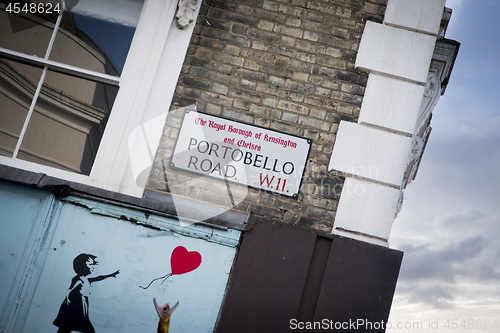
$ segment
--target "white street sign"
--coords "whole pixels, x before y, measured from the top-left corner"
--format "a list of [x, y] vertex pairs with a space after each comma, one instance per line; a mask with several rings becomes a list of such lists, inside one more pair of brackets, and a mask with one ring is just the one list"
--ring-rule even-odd
[[183, 170], [249, 186], [254, 188], [261, 189], [292, 197], [297, 198], [311, 146], [312, 140], [299, 137], [288, 134], [193, 111], [186, 111], [171, 161], [171, 166]]

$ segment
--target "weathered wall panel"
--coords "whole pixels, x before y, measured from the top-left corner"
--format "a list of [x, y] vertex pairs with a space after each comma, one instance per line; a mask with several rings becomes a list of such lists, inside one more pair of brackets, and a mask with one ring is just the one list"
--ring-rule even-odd
[[[71, 323], [76, 331], [82, 324], [75, 324], [75, 318], [88, 311], [83, 320], [89, 322], [97, 332], [155, 332], [158, 318], [152, 302], [155, 296], [160, 305], [168, 302], [172, 306], [179, 300], [179, 306], [171, 316], [171, 332], [210, 332], [214, 328], [236, 252], [240, 232], [233, 230], [219, 230], [197, 225], [180, 226], [178, 221], [77, 197], [57, 198], [43, 190], [13, 185], [17, 192], [24, 192], [25, 199], [19, 200], [19, 194], [12, 194], [2, 185], [2, 212], [8, 219], [1, 222], [1, 235], [10, 236], [15, 246], [6, 241], [0, 243], [2, 254], [12, 250], [14, 257], [33, 248], [26, 239], [48, 221], [55, 227], [52, 234], [46, 233], [36, 252], [45, 252], [42, 258], [38, 258], [39, 266], [33, 266], [33, 260], [24, 260], [16, 265], [7, 262], [9, 270], [2, 270], [2, 295], [10, 291], [13, 272], [18, 275], [25, 270], [39, 272], [39, 276], [33, 275], [30, 281], [23, 281], [24, 273], [20, 275], [19, 286], [13, 292], [17, 295], [29, 283], [37, 286], [21, 299], [14, 299], [3, 309], [5, 315], [14, 312], [18, 315], [2, 323], [3, 332], [49, 332], [58, 330], [53, 323], [60, 313], [64, 323]], [[95, 269], [92, 274], [75, 267], [75, 259], [82, 254], [89, 254], [97, 257], [85, 262], [86, 270], [92, 265]], [[45, 206], [41, 205], [45, 195], [58, 204]], [[16, 303], [24, 304], [27, 313], [19, 313]], [[4, 263], [11, 258], [1, 258]], [[68, 316], [70, 310], [75, 312]], [[6, 279], [9, 285], [3, 284]]]
[[2, 251], [0, 253], [0, 314], [2, 313], [10, 292], [12, 290], [17, 271], [23, 260], [26, 255], [25, 251], [34, 225], [40, 212], [43, 208], [44, 199], [51, 195], [46, 191], [36, 193], [11, 185], [4, 185], [0, 190], [0, 242]]
[[0, 314], [0, 331], [4, 332], [19, 329], [26, 314], [48, 249], [47, 245], [53, 233], [55, 226], [52, 216], [57, 213], [57, 207], [53, 196], [46, 190], [33, 190], [28, 188], [1, 181], [0, 186]]

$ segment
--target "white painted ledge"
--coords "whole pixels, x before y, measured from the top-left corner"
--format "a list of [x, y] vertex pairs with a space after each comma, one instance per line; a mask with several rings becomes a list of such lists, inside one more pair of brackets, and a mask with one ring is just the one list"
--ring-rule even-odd
[[384, 24], [392, 25], [429, 34], [436, 35], [438, 34], [441, 20], [443, 13], [446, 0], [389, 0], [388, 2], [384, 19]]
[[52, 177], [61, 179], [86, 185], [88, 184], [90, 179], [89, 176], [84, 175], [75, 173], [36, 163], [14, 158], [4, 156], [0, 156], [0, 165], [4, 165], [28, 171], [36, 173], [42, 173]]
[[397, 79], [370, 73], [368, 79], [367, 86], [362, 104], [358, 121], [360, 123], [366, 123], [406, 133], [411, 136], [415, 131], [421, 104], [424, 92], [424, 86]]
[[426, 81], [432, 56], [436, 41], [436, 37], [405, 30], [389, 26], [368, 21], [365, 27], [361, 40], [355, 65], [359, 69], [369, 72], [375, 72], [387, 74], [424, 85]]
[[412, 145], [412, 138], [373, 128], [355, 123], [341, 121], [339, 127], [335, 144], [329, 165], [328, 170], [335, 170], [347, 174], [365, 178], [399, 187], [401, 185], [408, 158]]
[[370, 182], [347, 177], [343, 187], [334, 223], [335, 233], [341, 232], [345, 235], [352, 238], [356, 236], [364, 238], [363, 240], [373, 243], [383, 243], [388, 241], [397, 208], [400, 191], [394, 188]]

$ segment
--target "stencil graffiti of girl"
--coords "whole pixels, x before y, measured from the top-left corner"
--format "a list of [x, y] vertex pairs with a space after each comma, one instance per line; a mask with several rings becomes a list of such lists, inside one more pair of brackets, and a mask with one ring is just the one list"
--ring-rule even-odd
[[119, 274], [119, 270], [107, 275], [93, 276], [94, 269], [97, 264], [96, 256], [89, 254], [82, 253], [76, 257], [73, 262], [73, 268], [77, 275], [73, 277], [69, 289], [68, 294], [62, 303], [58, 314], [53, 324], [59, 328], [58, 333], [68, 333], [74, 331], [88, 333], [95, 333], [94, 328], [89, 318], [89, 299], [91, 284], [94, 282], [100, 281], [110, 277], [115, 277]]

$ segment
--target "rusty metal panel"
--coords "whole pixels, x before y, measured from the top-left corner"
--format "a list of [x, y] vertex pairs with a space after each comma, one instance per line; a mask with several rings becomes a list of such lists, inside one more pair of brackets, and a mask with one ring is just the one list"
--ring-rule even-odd
[[[342, 237], [334, 237], [323, 281], [314, 319], [315, 322], [322, 322], [327, 319], [329, 325], [338, 325], [333, 329], [352, 330], [358, 332], [384, 332], [382, 321], [386, 323], [388, 318], [402, 259], [403, 252]], [[319, 332], [324, 330], [319, 329], [312, 332]]]
[[262, 220], [258, 220], [250, 231], [245, 233], [233, 272], [217, 329], [216, 333], [273, 332], [291, 332], [289, 321], [297, 316], [302, 294], [313, 252], [316, 238], [316, 234], [310, 230], [290, 225]]

